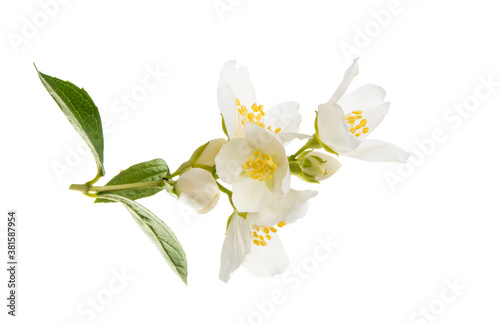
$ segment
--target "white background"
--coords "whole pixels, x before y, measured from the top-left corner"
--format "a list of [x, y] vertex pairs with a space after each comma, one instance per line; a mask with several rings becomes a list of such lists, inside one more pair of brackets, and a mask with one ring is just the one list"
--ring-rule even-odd
[[[6, 316], [7, 272], [2, 270], [0, 285], [2, 323], [226, 323], [493, 323], [499, 321], [500, 284], [498, 200], [498, 108], [500, 87], [496, 84], [487, 92], [479, 79], [500, 82], [499, 10], [492, 1], [323, 1], [68, 1], [49, 8], [52, 16], [45, 14], [39, 1], [2, 2], [1, 12], [1, 182], [1, 259], [6, 261], [5, 216], [9, 209], [18, 210], [19, 256], [18, 317]], [[226, 285], [218, 279], [220, 250], [230, 206], [224, 196], [215, 210], [205, 215], [193, 215], [164, 192], [141, 201], [171, 227], [182, 243], [189, 261], [188, 287], [175, 276], [123, 207], [114, 204], [94, 205], [89, 198], [67, 189], [71, 183], [84, 183], [96, 174], [92, 156], [79, 153], [81, 140], [36, 76], [33, 61], [41, 71], [84, 87], [93, 98], [105, 120], [105, 182], [129, 165], [159, 157], [175, 169], [196, 147], [210, 139], [223, 136], [215, 93], [219, 72], [225, 60], [234, 59], [249, 68], [259, 102], [268, 108], [278, 103], [292, 100], [301, 103], [302, 132], [313, 133], [314, 109], [330, 97], [352, 59], [342, 52], [347, 43], [358, 48], [360, 71], [350, 90], [366, 83], [382, 85], [392, 108], [372, 137], [400, 145], [420, 157], [398, 172], [398, 165], [370, 163], [340, 157], [343, 166], [336, 175], [319, 186], [294, 182], [295, 187], [319, 189], [306, 218], [279, 231], [295, 271], [270, 279], [257, 278], [240, 268]], [[122, 99], [138, 91], [151, 68], [167, 75], [129, 108]], [[339, 247], [318, 261], [314, 252], [321, 247], [317, 240], [337, 242]], [[128, 274], [125, 284], [115, 281], [115, 272]], [[451, 109], [465, 102], [471, 111], [455, 112]], [[388, 174], [400, 177], [392, 189], [386, 178]], [[447, 287], [457, 280], [460, 288], [455, 294]], [[432, 133], [441, 132], [440, 143], [432, 143]], [[221, 14], [213, 3], [232, 7]], [[271, 294], [280, 296], [278, 303], [270, 304]], [[417, 313], [429, 308], [427, 320]], [[97, 299], [97, 312], [88, 302]], [[16, 45], [11, 40], [16, 37], [25, 41]], [[376, 14], [390, 9], [390, 16]], [[66, 165], [62, 174], [54, 169]], [[121, 292], [108, 292], [111, 285]], [[39, 27], [29, 28], [34, 19]]]

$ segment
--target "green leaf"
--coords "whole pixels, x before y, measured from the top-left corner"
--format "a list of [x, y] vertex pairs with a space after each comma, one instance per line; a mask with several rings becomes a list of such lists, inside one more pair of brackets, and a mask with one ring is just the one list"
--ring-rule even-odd
[[338, 153], [322, 142], [321, 142], [323, 149], [329, 153], [335, 154], [335, 155], [339, 156]]
[[221, 113], [222, 123], [222, 128], [225, 135], [227, 136], [228, 140], [230, 139], [228, 134], [224, 119], [223, 115]]
[[208, 145], [209, 145], [210, 141], [200, 146], [194, 151], [189, 160], [190, 163], [192, 164], [196, 163], [196, 162], [202, 154]]
[[103, 163], [103, 157], [104, 145], [102, 125], [100, 115], [98, 109], [88, 94], [83, 88], [79, 88], [68, 81], [64, 81], [60, 79], [43, 74], [37, 70], [38, 76], [44, 86], [66, 116], [75, 129], [85, 141], [94, 156], [98, 170], [98, 174], [92, 183], [105, 174]]
[[128, 210], [141, 229], [152, 241], [174, 272], [187, 284], [187, 262], [185, 253], [181, 245], [174, 234], [169, 227], [150, 211], [143, 206], [132, 200], [113, 194], [100, 194], [107, 198], [122, 203]]
[[233, 213], [234, 214], [231, 214], [226, 223], [226, 231], [224, 235], [228, 234], [227, 233], [228, 228], [233, 217], [233, 216], [237, 215], [235, 216], [238, 216], [237, 211], [236, 213], [236, 209]]
[[[151, 181], [160, 180], [168, 175], [169, 169], [165, 161], [161, 159], [155, 159], [150, 161], [139, 163], [132, 166], [127, 169], [122, 171], [108, 182], [105, 186], [129, 184], [134, 183]], [[113, 191], [113, 194], [118, 195], [133, 200], [151, 196], [163, 190], [164, 188], [157, 187], [159, 188], [146, 188], [122, 190], [118, 191]], [[107, 199], [97, 198], [94, 203], [114, 202]]]
[[314, 123], [315, 133], [318, 134], [319, 134], [318, 127], [318, 111], [315, 111], [316, 116], [315, 119]]

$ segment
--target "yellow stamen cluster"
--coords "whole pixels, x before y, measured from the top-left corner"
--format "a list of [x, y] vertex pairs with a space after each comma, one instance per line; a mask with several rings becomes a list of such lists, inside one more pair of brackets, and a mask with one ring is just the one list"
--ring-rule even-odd
[[351, 126], [350, 131], [351, 133], [357, 137], [358, 137], [362, 134], [364, 134], [368, 133], [369, 129], [370, 128], [366, 127], [367, 123], [367, 119], [364, 119], [362, 115], [364, 111], [358, 110], [356, 110], [344, 116], [344, 121], [350, 125]]
[[[244, 125], [249, 122], [256, 124], [262, 128], [266, 128], [265, 126], [263, 122], [263, 118], [265, 114], [263, 110], [263, 105], [257, 105], [255, 102], [251, 107], [250, 112], [245, 105], [241, 105], [240, 99], [236, 98], [236, 105], [239, 113], [242, 117], [241, 123]], [[282, 130], [279, 127], [274, 130], [275, 133], [278, 133]], [[266, 129], [272, 131], [270, 126]]]
[[272, 179], [274, 173], [277, 167], [273, 161], [272, 157], [266, 154], [255, 151], [242, 166], [243, 169], [248, 176], [255, 180], [263, 181], [267, 180]]
[[[252, 237], [253, 243], [258, 246], [266, 246], [267, 244], [266, 239], [268, 242], [272, 238], [269, 232], [276, 233], [277, 231], [276, 227], [268, 226], [256, 225], [252, 225], [251, 235]], [[285, 220], [284, 220], [279, 223], [276, 225], [280, 228], [287, 224]]]

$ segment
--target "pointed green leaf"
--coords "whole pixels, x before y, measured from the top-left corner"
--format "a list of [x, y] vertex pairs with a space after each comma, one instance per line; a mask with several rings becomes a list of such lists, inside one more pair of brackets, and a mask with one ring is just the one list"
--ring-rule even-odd
[[150, 211], [143, 206], [132, 200], [113, 194], [103, 194], [102, 195], [109, 199], [122, 203], [128, 210], [141, 229], [152, 241], [174, 272], [187, 284], [187, 262], [185, 253], [181, 245], [174, 234], [169, 227]]
[[328, 152], [336, 155], [339, 156], [338, 153], [322, 142], [321, 143], [321, 144], [324, 150]]
[[[139, 163], [132, 166], [127, 169], [122, 171], [108, 182], [105, 186], [114, 185], [118, 185], [151, 181], [160, 180], [168, 175], [169, 169], [165, 161], [161, 159], [155, 159], [150, 161]], [[159, 188], [146, 188], [122, 190], [118, 191], [113, 191], [113, 194], [118, 195], [133, 200], [151, 196], [163, 190], [164, 188], [157, 187]], [[113, 202], [111, 200], [99, 198], [94, 203]]]
[[221, 113], [222, 123], [222, 128], [225, 135], [227, 136], [228, 140], [230, 139], [227, 131], [227, 127], [226, 127], [223, 115]]
[[100, 177], [105, 174], [103, 163], [103, 154], [104, 146], [102, 125], [100, 115], [98, 109], [88, 94], [83, 88], [79, 88], [68, 81], [64, 81], [60, 79], [43, 74], [37, 70], [38, 75], [42, 83], [49, 93], [59, 106], [70, 122], [78, 133], [84, 140], [89, 147], [95, 159], [98, 170], [98, 174], [94, 182]]

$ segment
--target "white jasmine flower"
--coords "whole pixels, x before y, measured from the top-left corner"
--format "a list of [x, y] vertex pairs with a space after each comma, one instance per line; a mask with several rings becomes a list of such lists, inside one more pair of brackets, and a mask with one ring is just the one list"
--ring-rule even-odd
[[267, 206], [274, 200], [281, 197], [287, 193], [290, 187], [290, 173], [288, 161], [283, 144], [272, 134], [257, 125], [250, 123], [245, 129], [245, 138], [238, 138], [232, 139], [223, 145], [215, 159], [217, 176], [224, 182], [233, 185], [232, 201], [239, 212], [256, 212]]
[[377, 140], [365, 139], [380, 123], [388, 112], [390, 103], [385, 101], [385, 92], [381, 87], [374, 85], [363, 85], [349, 94], [344, 96], [352, 80], [359, 72], [357, 59], [347, 70], [341, 83], [329, 101], [319, 106], [317, 120], [317, 131], [322, 144], [340, 154], [368, 161], [379, 162], [405, 162], [411, 154], [392, 144]]
[[281, 228], [305, 216], [308, 206], [308, 200], [317, 195], [316, 191], [307, 190], [301, 191], [291, 189], [285, 196], [256, 213], [248, 213], [246, 219], [234, 213], [229, 223], [221, 254], [221, 265], [219, 278], [226, 283], [230, 278], [231, 274], [242, 265], [253, 274], [260, 277], [270, 277], [283, 272], [288, 267], [289, 261], [277, 232]]
[[279, 104], [264, 112], [263, 105], [257, 104], [254, 86], [250, 80], [248, 70], [244, 67], [236, 67], [236, 61], [228, 61], [224, 65], [220, 74], [218, 90], [218, 99], [219, 107], [223, 117], [227, 133], [230, 139], [244, 137], [246, 125], [252, 123], [277, 134], [283, 142], [287, 142], [295, 138], [308, 138], [309, 136], [298, 134], [301, 117], [298, 112], [299, 108], [299, 104], [292, 102], [287, 102]]

